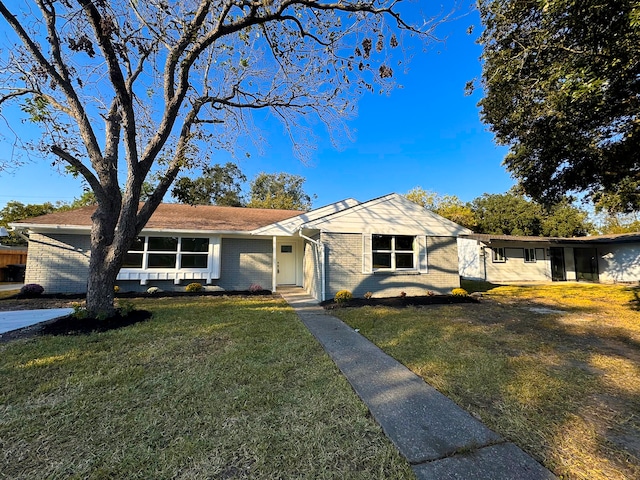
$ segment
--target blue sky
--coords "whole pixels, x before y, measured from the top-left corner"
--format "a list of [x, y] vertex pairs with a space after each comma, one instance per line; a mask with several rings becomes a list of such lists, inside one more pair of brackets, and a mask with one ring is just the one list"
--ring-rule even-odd
[[[495, 146], [492, 135], [480, 120], [477, 103], [481, 96], [479, 89], [473, 96], [464, 96], [464, 84], [481, 74], [479, 59], [481, 48], [474, 42], [480, 32], [478, 14], [474, 12], [457, 20], [445, 23], [438, 29], [438, 35], [447, 40], [432, 45], [426, 52], [416, 51], [407, 73], [396, 72], [396, 79], [404, 88], [394, 90], [390, 96], [369, 94], [359, 102], [358, 117], [349, 124], [354, 133], [354, 140], [336, 151], [321, 128], [317, 149], [308, 165], [302, 164], [294, 155], [280, 125], [275, 123], [266, 126], [267, 136], [263, 154], [241, 159], [238, 164], [249, 180], [259, 172], [286, 172], [306, 177], [305, 190], [310, 194], [317, 194], [313, 205], [317, 207], [348, 197], [363, 201], [393, 192], [405, 193], [416, 185], [443, 194], [455, 195], [467, 202], [485, 193], [501, 193], [507, 191], [514, 183], [501, 164], [507, 149]], [[0, 209], [11, 199], [26, 203], [69, 201], [83, 193], [80, 181], [60, 174], [50, 167], [50, 161], [43, 160], [20, 167], [11, 172], [0, 171]], [[12, 158], [12, 146], [0, 136], [0, 162]], [[231, 158], [222, 153], [214, 162], [223, 163]], [[473, 24], [477, 27], [472, 35], [467, 34], [467, 28]]]

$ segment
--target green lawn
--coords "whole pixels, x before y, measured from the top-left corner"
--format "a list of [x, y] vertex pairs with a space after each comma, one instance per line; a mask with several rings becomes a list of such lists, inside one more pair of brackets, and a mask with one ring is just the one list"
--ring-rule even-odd
[[613, 286], [564, 283], [544, 286], [502, 287], [479, 285], [486, 293], [481, 303], [395, 310], [377, 307], [336, 310], [336, 314], [383, 349], [506, 438], [518, 444], [559, 476], [572, 479], [640, 479], [640, 318], [637, 289], [620, 286]]
[[0, 344], [0, 478], [22, 479], [45, 478], [182, 478], [256, 479], [293, 478], [329, 479], [414, 478], [410, 469], [378, 427], [337, 369], [284, 302], [267, 297], [241, 298], [211, 297], [136, 301], [136, 307], [153, 311], [153, 319], [120, 330], [81, 336], [42, 337]]

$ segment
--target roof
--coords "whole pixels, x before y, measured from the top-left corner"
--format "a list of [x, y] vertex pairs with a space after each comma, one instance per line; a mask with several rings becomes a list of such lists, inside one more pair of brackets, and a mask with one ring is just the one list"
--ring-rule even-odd
[[336, 233], [354, 233], [358, 232], [382, 234], [394, 234], [398, 232], [409, 235], [456, 236], [462, 234], [471, 234], [471, 230], [463, 227], [409, 200], [405, 197], [396, 193], [391, 193], [321, 217], [303, 224], [301, 228]]
[[494, 234], [476, 234], [462, 235], [462, 237], [479, 241], [488, 244], [495, 242], [520, 242], [551, 243], [556, 244], [560, 243], [567, 244], [594, 244], [619, 243], [640, 242], [640, 232], [635, 232], [631, 233], [589, 236], [581, 237], [551, 237], [529, 236], [502, 235]]
[[[209, 206], [201, 205], [197, 206], [164, 203], [160, 204], [147, 223], [145, 229], [209, 231], [236, 231], [247, 232], [300, 215], [303, 211], [233, 207]], [[91, 227], [91, 217], [95, 210], [96, 206], [89, 206], [67, 211], [58, 212], [13, 222], [11, 226], [28, 228], [47, 227]]]

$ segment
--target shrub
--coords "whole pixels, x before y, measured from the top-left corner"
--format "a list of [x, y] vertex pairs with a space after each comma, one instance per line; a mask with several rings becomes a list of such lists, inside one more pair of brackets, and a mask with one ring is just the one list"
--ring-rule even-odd
[[454, 297], [455, 296], [465, 297], [469, 295], [467, 291], [465, 289], [461, 288], [454, 288], [451, 293]]
[[26, 284], [21, 287], [20, 292], [22, 296], [29, 297], [36, 297], [40, 295], [44, 292], [44, 288], [38, 284]]
[[373, 293], [369, 291], [364, 294], [364, 298], [368, 300], [372, 298], [373, 297]]
[[252, 283], [249, 287], [249, 292], [253, 293], [260, 292], [264, 290], [262, 286], [258, 284]]
[[72, 305], [73, 311], [72, 316], [75, 318], [80, 319], [84, 319], [88, 317], [88, 312], [86, 308], [86, 307], [79, 303], [73, 303]]
[[154, 286], [147, 288], [147, 293], [151, 295], [155, 294], [162, 291], [160, 288]]
[[188, 292], [199, 292], [203, 290], [203, 288], [202, 284], [195, 282], [189, 284], [185, 287], [185, 291]]
[[131, 312], [135, 310], [135, 306], [133, 302], [129, 301], [119, 301], [118, 304], [118, 309], [121, 316], [128, 316]]
[[334, 300], [337, 303], [343, 303], [348, 301], [352, 299], [353, 297], [352, 293], [350, 291], [346, 290], [341, 290], [336, 293]]
[[121, 288], [117, 285], [115, 285], [114, 288], [114, 292], [115, 294], [119, 293], [120, 289]]

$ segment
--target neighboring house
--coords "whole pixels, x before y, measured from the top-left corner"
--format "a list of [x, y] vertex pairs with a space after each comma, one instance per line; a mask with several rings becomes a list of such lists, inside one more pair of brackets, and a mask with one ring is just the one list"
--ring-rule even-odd
[[460, 274], [462, 278], [474, 280], [484, 280], [493, 283], [527, 281], [587, 281], [607, 283], [627, 283], [640, 281], [640, 233], [565, 238], [559, 237], [541, 237], [477, 234], [461, 236], [458, 240], [459, 262]]
[[[281, 285], [301, 286], [317, 300], [332, 298], [338, 290], [348, 289], [357, 297], [369, 291], [376, 296], [420, 295], [429, 290], [444, 294], [459, 285], [458, 260], [456, 237], [470, 231], [423, 208], [397, 194], [392, 194], [362, 203], [349, 199], [307, 212], [278, 210], [168, 204], [160, 205], [132, 246], [116, 281], [122, 290], [142, 290], [154, 285], [165, 290], [180, 289], [193, 280], [228, 290], [247, 290], [252, 283], [274, 291]], [[47, 292], [85, 292], [90, 252], [90, 230], [93, 207], [86, 207], [71, 211], [58, 212], [13, 223], [12, 228], [29, 232], [29, 255], [27, 261], [26, 282], [41, 284]]]

